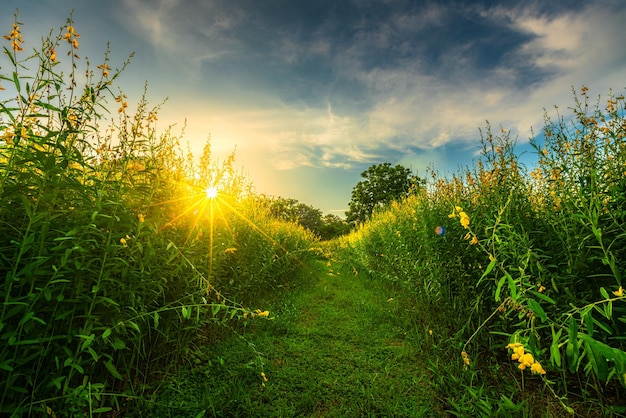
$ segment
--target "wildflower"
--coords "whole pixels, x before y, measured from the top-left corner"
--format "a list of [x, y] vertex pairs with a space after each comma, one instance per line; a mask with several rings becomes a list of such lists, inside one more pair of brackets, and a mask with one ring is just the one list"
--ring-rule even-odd
[[56, 51], [52, 48], [50, 48], [48, 52], [50, 60], [54, 62], [57, 62]]
[[102, 73], [103, 77], [108, 78], [109, 74], [110, 67], [105, 63], [104, 64], [98, 65], [97, 68], [102, 70]]
[[431, 330], [429, 330], [429, 335], [433, 336], [431, 335], [433, 335], [433, 331]]
[[71, 44], [73, 49], [78, 49], [79, 44], [77, 40], [80, 36], [75, 30], [75, 29], [72, 25], [68, 25], [67, 30], [67, 32], [63, 35], [62, 39], [66, 40]]
[[394, 298], [392, 297], [388, 299], [387, 302], [393, 302]]
[[127, 241], [126, 239], [122, 237], [121, 239], [120, 237], [120, 243], [125, 247], [127, 247]]
[[546, 372], [543, 368], [539, 362], [534, 362], [530, 367], [531, 372], [535, 374], [540, 374], [545, 375], [546, 373]]
[[139, 223], [143, 223], [145, 222], [145, 218], [143, 214], [139, 213], [138, 215], [138, 219]]
[[232, 248], [228, 248], [224, 250], [224, 253], [227, 254], [232, 254], [236, 252], [237, 250], [237, 248], [231, 247]]
[[546, 290], [545, 286], [544, 286], [540, 284], [538, 286], [538, 290], [536, 290], [540, 293], [541, 293]]
[[261, 375], [263, 382], [268, 382], [268, 380], [264, 372], [261, 372]]
[[619, 297], [623, 297], [623, 295], [624, 295], [622, 286], [620, 286], [618, 290], [612, 292], [615, 296]]
[[470, 362], [468, 354], [464, 351], [462, 351], [461, 355], [465, 364], [465, 365], [469, 366], [470, 364]]
[[446, 232], [445, 227], [441, 226], [437, 226], [435, 229], [435, 233], [440, 236], [443, 236], [445, 233]]
[[24, 51], [21, 45], [24, 41], [20, 32], [18, 24], [14, 22], [13, 28], [8, 35], [3, 35], [4, 39], [11, 41], [11, 47], [13, 51], [17, 52]]
[[460, 221], [461, 225], [466, 229], [470, 228], [469, 227], [470, 221], [469, 217], [465, 212], [461, 211], [460, 213], [459, 211]]
[[469, 243], [472, 245], [474, 245], [478, 244], [479, 241], [478, 240], [476, 236], [473, 236]]
[[523, 370], [527, 367], [531, 367], [534, 362], [535, 362], [534, 358], [531, 353], [526, 353], [521, 356], [520, 356], [518, 360], [520, 364], [518, 367], [522, 370]]
[[511, 355], [511, 359], [514, 360], [518, 360], [525, 354], [525, 350], [523, 346], [519, 346], [513, 349], [513, 354]]
[[269, 311], [260, 311], [260, 309], [256, 309], [251, 315], [253, 317], [257, 317], [255, 316], [262, 317], [268, 317], [269, 315]]
[[118, 113], [122, 113], [128, 106], [127, 102], [125, 101], [124, 100], [121, 104], [121, 106], [118, 110]]

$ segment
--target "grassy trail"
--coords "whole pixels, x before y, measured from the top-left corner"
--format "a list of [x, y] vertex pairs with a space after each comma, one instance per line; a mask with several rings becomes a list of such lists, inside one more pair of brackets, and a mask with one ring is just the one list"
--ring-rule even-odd
[[[158, 396], [159, 404], [168, 411], [167, 416], [203, 416], [229, 416], [290, 417], [295, 416], [323, 417], [392, 416], [400, 417], [429, 416], [434, 412], [433, 395], [429, 391], [430, 380], [420, 362], [420, 357], [409, 341], [411, 336], [397, 314], [397, 303], [378, 282], [336, 265], [327, 265], [317, 262], [310, 287], [287, 298], [273, 313], [274, 319], [265, 321], [246, 333], [245, 340], [234, 338], [211, 348], [210, 361], [179, 377], [176, 383]], [[268, 380], [264, 383], [259, 374], [259, 363], [250, 352], [249, 343], [262, 355], [263, 370]]]

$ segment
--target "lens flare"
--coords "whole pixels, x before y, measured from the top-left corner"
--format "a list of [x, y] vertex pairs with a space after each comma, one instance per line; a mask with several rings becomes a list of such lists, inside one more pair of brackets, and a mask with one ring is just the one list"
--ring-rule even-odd
[[218, 193], [218, 191], [217, 187], [212, 186], [205, 189], [205, 194], [207, 198], [212, 199], [216, 198]]

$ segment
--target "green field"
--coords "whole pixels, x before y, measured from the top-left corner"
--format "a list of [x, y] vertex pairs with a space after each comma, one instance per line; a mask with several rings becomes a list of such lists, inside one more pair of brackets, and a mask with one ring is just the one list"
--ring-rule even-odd
[[173, 130], [156, 131], [159, 108], [138, 97], [135, 114], [128, 113], [128, 98], [114, 88], [119, 72], [109, 69], [107, 56], [93, 68], [85, 68], [69, 53], [69, 71], [60, 71], [57, 50], [76, 52], [75, 32], [70, 21], [57, 36], [44, 40], [39, 51], [28, 55], [20, 51], [16, 27], [3, 47], [12, 67], [1, 69], [0, 84], [13, 98], [0, 103], [0, 286], [0, 414], [11, 416], [151, 416], [156, 417], [249, 416], [461, 416], [624, 416], [626, 412], [626, 297], [623, 291], [626, 256], [626, 125], [624, 96], [611, 93], [595, 102], [585, 87], [573, 92], [574, 106], [564, 115], [547, 115], [541, 141], [534, 142], [538, 161], [535, 167], [523, 167], [508, 130], [483, 130], [483, 152], [475, 165], [443, 179], [434, 172], [406, 198], [376, 210], [370, 219], [339, 238], [324, 241], [298, 224], [279, 219], [271, 212], [271, 201], [254, 193], [250, 183], [233, 169], [235, 155], [221, 163], [214, 159], [208, 142], [201, 156], [190, 156]]

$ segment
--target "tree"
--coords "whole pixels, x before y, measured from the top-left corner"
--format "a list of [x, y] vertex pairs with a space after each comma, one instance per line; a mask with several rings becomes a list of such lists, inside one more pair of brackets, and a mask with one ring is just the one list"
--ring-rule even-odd
[[358, 182], [352, 191], [349, 209], [346, 213], [347, 221], [351, 223], [362, 223], [369, 219], [376, 208], [383, 207], [395, 200], [398, 200], [409, 195], [412, 189], [419, 186], [423, 181], [413, 174], [411, 170], [400, 165], [393, 166], [387, 162], [382, 164], [372, 165], [360, 175], [365, 179]]

